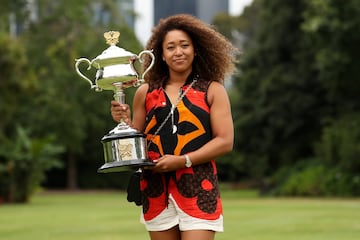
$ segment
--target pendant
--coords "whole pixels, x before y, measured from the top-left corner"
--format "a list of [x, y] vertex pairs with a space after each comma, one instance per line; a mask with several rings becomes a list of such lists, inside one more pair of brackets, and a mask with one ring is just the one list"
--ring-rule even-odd
[[176, 106], [174, 105], [172, 105], [170, 112], [171, 116], [172, 126], [172, 134], [175, 134], [177, 131], [177, 127], [174, 123], [174, 110]]
[[174, 135], [177, 131], [177, 127], [178, 126], [174, 125], [172, 127], [172, 132]]

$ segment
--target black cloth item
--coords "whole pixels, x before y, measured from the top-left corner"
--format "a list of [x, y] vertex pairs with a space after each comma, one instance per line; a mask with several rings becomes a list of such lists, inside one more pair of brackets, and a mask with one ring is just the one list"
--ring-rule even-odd
[[141, 206], [142, 204], [142, 194], [140, 188], [140, 183], [142, 171], [141, 170], [137, 170], [130, 177], [127, 189], [127, 201], [130, 202], [134, 202], [137, 206]]

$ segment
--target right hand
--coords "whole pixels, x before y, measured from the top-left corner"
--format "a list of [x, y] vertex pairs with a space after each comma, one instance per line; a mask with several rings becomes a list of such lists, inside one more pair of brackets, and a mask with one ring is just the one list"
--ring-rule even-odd
[[129, 125], [130, 125], [131, 120], [130, 119], [131, 111], [130, 113], [130, 108], [128, 104], [122, 104], [115, 100], [112, 100], [111, 103], [111, 113], [113, 120], [119, 123], [122, 120]]

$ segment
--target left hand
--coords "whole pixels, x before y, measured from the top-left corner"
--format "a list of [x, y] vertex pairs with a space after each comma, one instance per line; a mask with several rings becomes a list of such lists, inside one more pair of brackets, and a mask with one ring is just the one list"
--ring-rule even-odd
[[185, 161], [184, 156], [166, 155], [165, 155], [153, 161], [157, 164], [154, 166], [146, 169], [150, 169], [154, 171], [155, 172], [168, 172], [177, 170], [185, 167]]

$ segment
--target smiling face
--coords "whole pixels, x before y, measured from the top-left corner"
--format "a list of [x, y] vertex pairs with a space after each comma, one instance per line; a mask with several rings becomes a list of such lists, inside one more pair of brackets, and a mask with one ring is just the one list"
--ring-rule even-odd
[[190, 74], [192, 70], [192, 65], [194, 58], [194, 48], [193, 43], [191, 39], [187, 33], [181, 30], [170, 30], [165, 36], [162, 47], [163, 49], [163, 58], [168, 66], [170, 74], [174, 73], [181, 74]]

